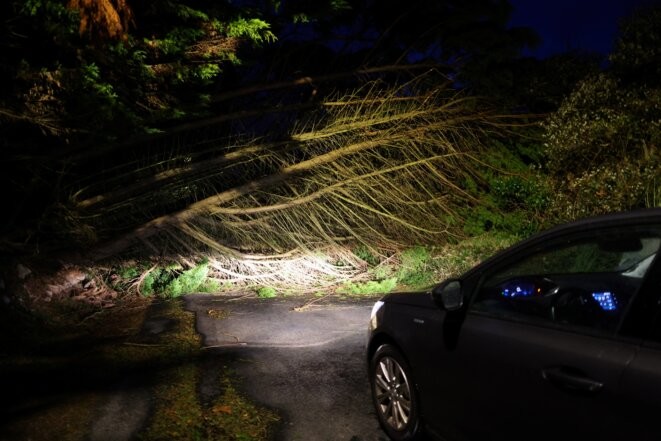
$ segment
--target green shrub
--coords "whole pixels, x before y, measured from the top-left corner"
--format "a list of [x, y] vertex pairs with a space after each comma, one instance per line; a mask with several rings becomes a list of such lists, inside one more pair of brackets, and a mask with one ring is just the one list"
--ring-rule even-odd
[[256, 292], [258, 297], [261, 298], [272, 298], [276, 297], [277, 293], [275, 289], [272, 287], [261, 287], [256, 290]]
[[384, 280], [393, 276], [396, 271], [391, 265], [379, 265], [367, 271], [372, 275], [375, 280], [379, 281]]
[[466, 239], [456, 244], [445, 246], [433, 260], [433, 265], [437, 279], [435, 283], [439, 282], [446, 278], [453, 277], [457, 277], [477, 264], [516, 242], [518, 240], [518, 236], [501, 232], [492, 232]]
[[362, 283], [355, 283], [349, 282], [344, 284], [342, 287], [337, 290], [338, 293], [356, 295], [383, 294], [390, 292], [397, 286], [397, 278], [393, 277], [379, 281], [370, 281]]
[[221, 290], [222, 289], [222, 285], [219, 280], [211, 279], [207, 278], [203, 283], [198, 289], [199, 292], [210, 293], [216, 292]]
[[[491, 232], [504, 233], [521, 237], [526, 237], [546, 227], [549, 222], [549, 218], [548, 214], [549, 208], [541, 209], [532, 209], [534, 202], [529, 205], [522, 204], [517, 208], [502, 208], [493, 203], [487, 203], [478, 206], [465, 209], [461, 212], [465, 217], [463, 228], [463, 232], [469, 236], [478, 236]], [[551, 197], [542, 195], [551, 193], [544, 193], [539, 195], [540, 199], [537, 201], [540, 205], [551, 205]]]
[[195, 292], [200, 288], [206, 280], [208, 275], [208, 261], [203, 261], [203, 262], [191, 269], [183, 272], [168, 283], [164, 290], [165, 295], [172, 298]]
[[373, 266], [379, 264], [379, 258], [375, 256], [367, 246], [363, 244], [360, 244], [353, 249], [353, 253], [362, 260], [369, 264]]
[[464, 233], [470, 236], [477, 236], [493, 230], [494, 226], [499, 227], [503, 225], [503, 217], [501, 213], [493, 207], [491, 209], [484, 205], [478, 205], [478, 206], [465, 209], [462, 213], [465, 217], [463, 228]]
[[155, 290], [155, 284], [161, 273], [160, 269], [156, 268], [148, 273], [144, 278], [141, 286], [140, 291], [142, 295], [147, 296], [154, 294]]
[[119, 269], [118, 271], [118, 275], [119, 275], [121, 279], [128, 280], [134, 279], [140, 276], [140, 271], [138, 267], [136, 266], [127, 266], [129, 267], [124, 267]]
[[602, 165], [573, 177], [571, 181], [559, 180], [556, 184], [556, 195], [553, 202], [552, 211], [559, 220], [569, 220], [604, 213], [622, 211], [635, 208], [652, 207], [659, 204], [657, 183], [661, 181], [661, 160], [649, 160], [645, 164], [624, 159], [616, 163]]
[[431, 255], [430, 251], [426, 247], [420, 246], [414, 247], [403, 251], [400, 258], [401, 262], [397, 277], [401, 283], [414, 287], [420, 287], [427, 286], [433, 283], [433, 271], [430, 265]]
[[539, 138], [539, 134], [533, 131], [526, 132], [522, 140], [491, 140], [489, 151], [481, 158], [483, 165], [478, 176], [466, 179], [463, 183], [465, 190], [476, 198], [476, 204], [457, 210], [462, 223], [455, 222], [468, 236], [477, 236], [493, 231], [499, 231], [522, 236], [526, 236], [539, 230], [547, 224], [547, 214], [552, 198], [550, 179], [540, 171], [544, 158], [545, 150]]
[[547, 167], [555, 182], [552, 211], [560, 221], [608, 212], [639, 208], [655, 204], [656, 194], [655, 186], [661, 176], [661, 158], [658, 147], [661, 143], [661, 90], [659, 54], [659, 41], [661, 37], [661, 7], [639, 10], [620, 24], [620, 35], [609, 58], [612, 64], [610, 69], [579, 82], [557, 111], [550, 115], [544, 123], [546, 148], [548, 157]]
[[493, 179], [492, 191], [496, 202], [499, 207], [504, 210], [510, 210], [521, 209], [536, 212], [542, 211], [548, 207], [550, 200], [550, 190], [541, 177], [525, 177], [516, 175]]

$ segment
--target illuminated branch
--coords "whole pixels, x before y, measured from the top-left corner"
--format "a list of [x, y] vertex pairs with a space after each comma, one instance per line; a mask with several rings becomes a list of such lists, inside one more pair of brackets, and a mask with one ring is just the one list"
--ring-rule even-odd
[[[163, 162], [164, 169], [149, 175], [149, 170], [139, 170], [145, 176], [141, 181], [80, 202], [91, 222], [97, 212], [106, 223], [113, 215], [124, 224], [140, 217], [141, 213], [159, 213], [129, 232], [97, 248], [91, 257], [96, 260], [118, 254], [144, 240], [156, 245], [165, 241], [176, 248], [199, 247], [233, 259], [248, 260], [256, 253], [266, 256], [297, 250], [303, 252], [351, 241], [382, 249], [392, 249], [411, 243], [443, 243], [447, 238], [461, 234], [461, 212], [476, 201], [461, 186], [466, 179], [479, 180], [479, 158], [484, 137], [510, 118], [480, 110], [475, 100], [444, 87], [422, 87], [415, 82], [389, 90], [374, 82], [348, 95], [331, 99], [321, 112], [313, 112], [301, 118], [296, 129], [282, 142], [262, 144], [255, 141], [216, 147], [218, 155], [209, 157], [213, 152], [175, 155]], [[180, 204], [176, 210], [160, 208]], [[169, 234], [180, 235], [174, 241]]]

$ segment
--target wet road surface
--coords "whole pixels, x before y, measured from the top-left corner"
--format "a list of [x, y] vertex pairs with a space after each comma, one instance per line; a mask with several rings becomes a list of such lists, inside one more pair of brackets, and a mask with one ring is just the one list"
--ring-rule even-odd
[[[186, 308], [196, 313], [197, 330], [203, 335], [205, 349], [218, 357], [211, 356], [205, 364], [205, 374], [211, 379], [224, 365], [233, 370], [239, 379], [244, 393], [254, 401], [278, 411], [283, 419], [275, 439], [282, 441], [385, 441], [386, 437], [380, 429], [371, 404], [364, 357], [367, 327], [370, 311], [375, 299], [342, 300], [336, 299], [321, 299], [305, 306], [306, 300], [298, 298], [266, 299], [243, 297], [221, 297], [195, 295], [186, 297]], [[200, 395], [213, 394], [213, 381], [201, 381]]]

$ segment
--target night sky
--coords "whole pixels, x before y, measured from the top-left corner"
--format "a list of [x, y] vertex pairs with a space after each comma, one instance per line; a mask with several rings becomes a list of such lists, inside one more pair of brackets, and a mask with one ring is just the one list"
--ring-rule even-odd
[[512, 26], [529, 26], [536, 30], [542, 39], [541, 43], [538, 48], [532, 51], [527, 51], [526, 54], [543, 58], [569, 49], [595, 51], [606, 55], [611, 51], [614, 40], [617, 35], [618, 23], [621, 18], [630, 15], [637, 7], [652, 4], [661, 4], [661, 0], [511, 0], [514, 9], [511, 22]]

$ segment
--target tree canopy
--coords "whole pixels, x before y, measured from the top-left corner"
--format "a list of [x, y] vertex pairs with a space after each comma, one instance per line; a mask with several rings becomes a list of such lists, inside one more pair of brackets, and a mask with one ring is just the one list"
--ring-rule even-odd
[[180, 0], [157, 0], [149, 2], [122, 0], [10, 0], [1, 6], [6, 25], [0, 40], [2, 47], [2, 81], [14, 87], [3, 89], [0, 103], [6, 126], [18, 122], [35, 125], [45, 133], [70, 140], [102, 134], [109, 138], [119, 138], [146, 131], [161, 129], [177, 119], [195, 118], [217, 109], [209, 109], [215, 95], [253, 83], [287, 80], [303, 76], [343, 72], [378, 66], [424, 62], [445, 63], [466, 73], [482, 69], [495, 61], [516, 57], [521, 47], [535, 40], [530, 31], [506, 27], [511, 9], [506, 0], [438, 1], [416, 0], [405, 8], [397, 2], [327, 0], [318, 2], [284, 1], [227, 2]]

